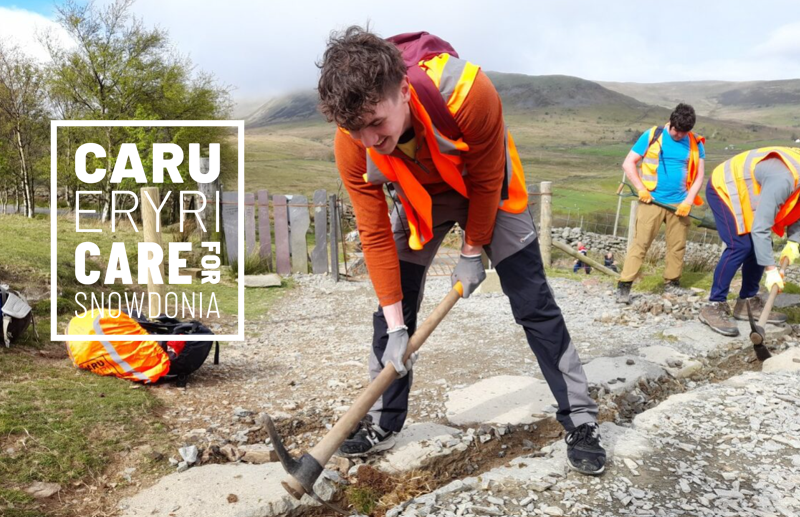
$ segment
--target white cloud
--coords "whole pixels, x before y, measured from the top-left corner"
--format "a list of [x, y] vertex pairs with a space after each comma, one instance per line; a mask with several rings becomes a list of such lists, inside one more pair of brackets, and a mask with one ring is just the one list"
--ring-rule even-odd
[[784, 59], [796, 60], [800, 59], [800, 22], [784, 25], [773, 31], [767, 40], [753, 48], [751, 54], [753, 58]]
[[29, 56], [41, 61], [49, 60], [49, 54], [43, 45], [39, 42], [38, 37], [49, 30], [60, 42], [67, 42], [68, 38], [64, 30], [55, 22], [40, 14], [29, 11], [23, 9], [0, 7], [0, 38], [7, 43], [18, 46]]
[[[291, 90], [314, 87], [319, 73], [314, 63], [321, 58], [330, 31], [370, 21], [377, 32], [386, 35], [424, 29], [451, 42], [462, 56], [490, 70], [530, 74], [567, 74], [593, 80], [653, 82], [696, 80], [752, 80], [800, 77], [800, 12], [795, 7], [796, 0], [760, 0], [758, 25], [741, 15], [741, 11], [717, 2], [702, 3], [677, 0], [666, 10], [663, 4], [633, 0], [610, 2], [575, 0], [569, 2], [496, 0], [487, 3], [483, 0], [404, 0], [402, 5], [364, 0], [307, 0], [284, 2], [253, 2], [249, 0], [138, 0], [131, 9], [148, 25], [166, 29], [178, 52], [189, 55], [198, 68], [215, 74], [221, 83], [235, 86], [234, 97], [255, 100]], [[6, 26], [12, 27], [16, 38], [31, 37], [31, 19], [52, 27], [53, 22], [32, 13], [11, 23], [4, 19], [11, 10], [0, 10], [0, 34], [7, 34]], [[112, 0], [97, 0], [99, 6]]]

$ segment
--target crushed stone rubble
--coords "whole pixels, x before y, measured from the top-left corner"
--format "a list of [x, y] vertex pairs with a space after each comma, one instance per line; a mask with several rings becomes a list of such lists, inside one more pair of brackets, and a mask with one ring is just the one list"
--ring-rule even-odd
[[[420, 457], [399, 456], [393, 468], [386, 453], [365, 463], [392, 472], [401, 472], [405, 463], [422, 468], [456, 469], [459, 479], [389, 510], [386, 516], [559, 515], [714, 515], [800, 515], [800, 396], [797, 373], [749, 373], [718, 383], [736, 372], [756, 369], [746, 335], [737, 339], [709, 337], [696, 317], [705, 295], [691, 289], [681, 296], [637, 293], [630, 307], [613, 304], [613, 285], [607, 281], [552, 278], [551, 282], [586, 370], [591, 371], [593, 361], [617, 360], [619, 365], [599, 376], [589, 375], [590, 393], [599, 403], [605, 441], [613, 441], [633, 429], [647, 454], [611, 455], [607, 471], [600, 479], [581, 476], [566, 469], [563, 436], [535, 423], [454, 425], [448, 419], [448, 400], [470, 386], [500, 376], [543, 377], [503, 294], [480, 294], [459, 302], [427, 341], [417, 364], [406, 427], [436, 425], [436, 434], [415, 439], [406, 452]], [[264, 464], [278, 461], [265, 429], [265, 415], [270, 414], [291, 453], [298, 455], [314, 446], [369, 382], [366, 369], [372, 334], [371, 322], [377, 303], [368, 281], [334, 282], [325, 276], [294, 275], [295, 286], [266, 315], [248, 322], [246, 342], [225, 344], [220, 365], [201, 368], [185, 389], [166, 385], [153, 388], [155, 393], [169, 402], [165, 417], [182, 446], [164, 455], [179, 473], [211, 464]], [[325, 468], [340, 491], [355, 480], [363, 461], [334, 457]], [[449, 277], [430, 277], [420, 315], [429, 314], [450, 288]], [[789, 327], [770, 344], [774, 354], [797, 347], [797, 328]], [[534, 422], [554, 421], [555, 405], [545, 405], [534, 414]], [[529, 476], [511, 476], [501, 471], [510, 465]], [[746, 355], [727, 374], [721, 366]], [[491, 454], [477, 458], [474, 452], [492, 445]], [[747, 385], [737, 385], [734, 380], [753, 375]], [[646, 415], [659, 415], [651, 426]]]

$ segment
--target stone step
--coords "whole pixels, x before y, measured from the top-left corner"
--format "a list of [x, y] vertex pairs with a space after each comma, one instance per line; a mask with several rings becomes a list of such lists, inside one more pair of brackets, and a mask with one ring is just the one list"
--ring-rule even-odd
[[[286, 474], [280, 462], [259, 465], [239, 464], [209, 464], [165, 476], [154, 485], [129, 498], [122, 500], [119, 506], [122, 517], [138, 517], [160, 515], [175, 517], [213, 516], [218, 517], [272, 517], [297, 515], [319, 504], [306, 494], [299, 502], [291, 497], [280, 485]], [[328, 478], [338, 476], [330, 471], [324, 471], [315, 485], [315, 491], [324, 500], [329, 500], [337, 490], [337, 483]]]

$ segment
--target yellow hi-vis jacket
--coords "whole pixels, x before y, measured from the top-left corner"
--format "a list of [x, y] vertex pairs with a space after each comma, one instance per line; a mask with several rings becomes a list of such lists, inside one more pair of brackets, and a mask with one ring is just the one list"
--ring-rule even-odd
[[778, 147], [764, 147], [739, 154], [716, 167], [712, 174], [712, 186], [735, 218], [738, 236], [751, 232], [755, 212], [758, 206], [761, 187], [755, 178], [754, 171], [757, 164], [767, 158], [780, 158], [794, 176], [794, 192], [780, 208], [772, 228], [777, 235], [784, 236], [785, 228], [800, 220], [800, 205], [797, 200], [800, 195], [799, 177], [800, 167], [800, 148]]
[[152, 340], [138, 341], [112, 341], [103, 339], [103, 335], [149, 335], [134, 319], [123, 313], [112, 313], [107, 310], [93, 309], [71, 319], [67, 331], [67, 335], [96, 335], [97, 341], [67, 341], [68, 353], [74, 365], [100, 375], [110, 375], [133, 381], [153, 383], [168, 373], [170, 368], [170, 359], [158, 342]]
[[[412, 250], [419, 250], [433, 237], [432, 210], [431, 197], [410, 170], [403, 158], [381, 154], [368, 148], [366, 181], [375, 185], [390, 182], [394, 184], [406, 213], [410, 231], [409, 244]], [[465, 172], [462, 154], [470, 149], [463, 139], [452, 140], [442, 134], [434, 127], [430, 117], [412, 86], [410, 108], [425, 128], [425, 138], [436, 168], [443, 180], [464, 197], [469, 198], [464, 178]], [[447, 54], [441, 54], [419, 64], [439, 89], [451, 114], [454, 118], [467, 96], [480, 68], [476, 65]], [[505, 141], [506, 151], [506, 174], [505, 181], [508, 186], [508, 197], [500, 201], [499, 209], [511, 213], [520, 213], [527, 209], [528, 198], [521, 161], [510, 133], [506, 127]]]
[[[663, 126], [663, 130], [655, 140], [653, 138], [659, 126], [654, 126], [649, 130], [648, 139], [649, 145], [640, 165], [639, 172], [640, 179], [647, 190], [652, 191], [656, 189], [658, 178], [657, 170], [660, 162], [660, 156], [662, 149], [662, 143], [665, 133], [668, 133], [669, 124]], [[686, 187], [688, 191], [694, 182], [698, 174], [700, 157], [699, 152], [699, 142], [705, 143], [704, 137], [689, 132], [690, 146], [689, 161], [687, 165]], [[693, 205], [700, 206], [704, 203], [698, 194], [693, 201]]]

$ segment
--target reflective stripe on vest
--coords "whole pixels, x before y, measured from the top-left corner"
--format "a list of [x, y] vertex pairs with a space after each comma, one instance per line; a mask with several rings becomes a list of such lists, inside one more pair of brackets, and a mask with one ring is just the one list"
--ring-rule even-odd
[[[140, 381], [147, 383], [152, 381], [144, 374], [138, 371], [120, 356], [117, 351], [111, 343], [98, 337], [98, 341], [102, 344], [112, 361], [121, 367], [124, 372], [133, 374]], [[105, 336], [105, 334], [100, 321], [104, 316], [102, 313], [94, 319], [92, 325], [96, 335], [101, 336]]]
[[[658, 179], [658, 175], [657, 171], [660, 163], [664, 134], [668, 134], [669, 126], [666, 124], [657, 139], [652, 140], [659, 126], [655, 126], [650, 129], [648, 135], [648, 146], [642, 159], [638, 171], [640, 179], [647, 190], [652, 191], [656, 189]], [[696, 178], [699, 171], [699, 143], [705, 143], [705, 138], [690, 132], [688, 134], [690, 142], [690, 151], [687, 165], [686, 186], [687, 191], [690, 189]], [[704, 203], [698, 194], [693, 201], [694, 205], [700, 206]]]
[[755, 212], [759, 205], [761, 188], [754, 175], [755, 168], [759, 162], [769, 157], [777, 157], [785, 164], [793, 176], [795, 192], [781, 205], [772, 228], [778, 235], [783, 236], [785, 227], [797, 221], [800, 216], [800, 207], [797, 202], [800, 195], [799, 183], [800, 161], [800, 149], [780, 147], [766, 147], [741, 153], [716, 167], [712, 175], [712, 186], [734, 216], [739, 236], [751, 232]]
[[[386, 155], [367, 149], [367, 170], [364, 180], [375, 185], [391, 182], [395, 184], [409, 224], [409, 246], [414, 250], [420, 250], [432, 237], [432, 208], [430, 196], [411, 172], [404, 158]], [[413, 114], [422, 124], [425, 129], [425, 139], [436, 169], [447, 184], [467, 199], [468, 194], [464, 177], [467, 173], [462, 156], [470, 147], [462, 139], [452, 140], [440, 133], [434, 125], [412, 86], [409, 105]], [[439, 89], [453, 117], [463, 105], [480, 68], [473, 64], [446, 54], [442, 54], [419, 64]], [[500, 201], [499, 209], [512, 213], [520, 213], [526, 209], [528, 200], [522, 165], [512, 138], [506, 127], [505, 134], [506, 155], [505, 176], [509, 197]]]

